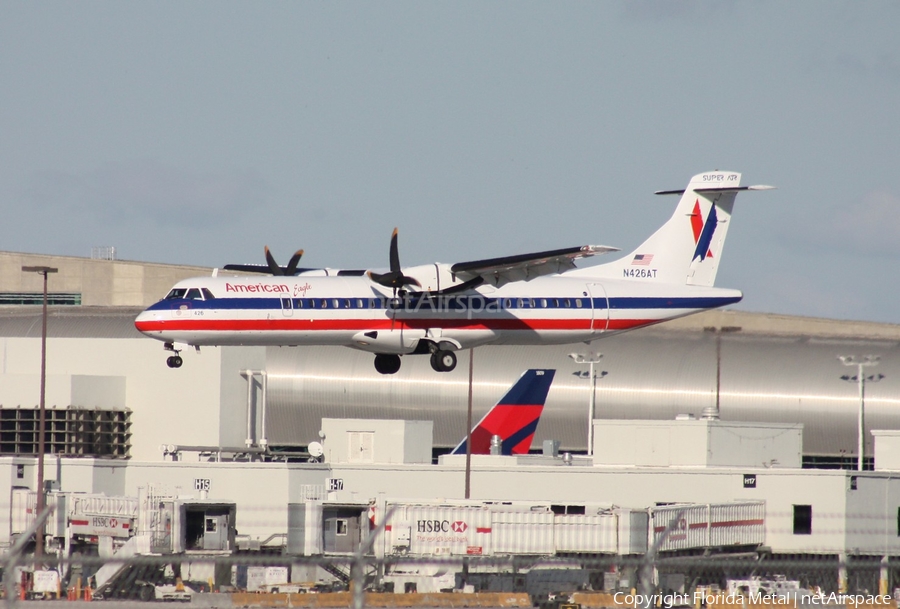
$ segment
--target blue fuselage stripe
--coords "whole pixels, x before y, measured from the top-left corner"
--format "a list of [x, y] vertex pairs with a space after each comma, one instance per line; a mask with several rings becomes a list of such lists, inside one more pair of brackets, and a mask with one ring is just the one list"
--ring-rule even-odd
[[[740, 301], [740, 297], [626, 297], [600, 298], [489, 298], [460, 296], [431, 304], [412, 300], [399, 306], [404, 312], [453, 311], [465, 311], [471, 308], [478, 311], [502, 309], [554, 309], [572, 310], [587, 309], [602, 310], [608, 308], [612, 310], [673, 309], [703, 309], [723, 306]], [[340, 310], [383, 310], [392, 306], [385, 299], [361, 298], [240, 298], [218, 298], [210, 300], [190, 300], [176, 299], [159, 301], [148, 308], [149, 311], [164, 311], [184, 308], [210, 310], [319, 310], [323, 311]]]

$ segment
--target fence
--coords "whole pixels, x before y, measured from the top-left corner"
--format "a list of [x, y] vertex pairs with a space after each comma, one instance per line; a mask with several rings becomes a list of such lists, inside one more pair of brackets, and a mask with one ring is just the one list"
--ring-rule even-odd
[[[198, 551], [150, 555], [133, 543], [134, 554], [128, 556], [124, 545], [111, 557], [86, 554], [48, 554], [39, 559], [32, 555], [34, 530], [50, 516], [51, 506], [8, 551], [2, 563], [6, 607], [33, 605], [32, 599], [104, 600], [108, 607], [153, 601], [184, 601], [207, 607], [247, 606], [342, 607], [382, 606], [479, 607], [555, 607], [563, 605], [636, 608], [683, 606], [716, 608], [728, 606], [791, 607], [886, 605], [896, 607], [894, 585], [900, 585], [900, 555], [809, 550], [803, 553], [776, 552], [750, 535], [742, 545], [697, 545], [688, 549], [672, 549], [692, 523], [708, 523], [694, 528], [711, 540], [711, 523], [731, 519], [757, 522], [759, 515], [752, 507], [728, 508], [714, 506], [664, 507], [652, 513], [651, 542], [638, 554], [617, 554], [617, 546], [601, 539], [605, 552], [588, 553], [586, 544], [574, 544], [567, 529], [555, 555], [523, 552], [490, 555], [438, 553], [389, 553], [379, 556], [374, 547], [387, 528], [407, 517], [399, 508], [388, 509], [380, 522], [353, 551], [307, 556], [288, 554], [286, 544], [248, 553]], [[851, 521], [860, 529], [886, 529], [866, 517]], [[546, 536], [545, 518], [537, 518], [536, 529]], [[484, 529], [490, 522], [484, 514], [479, 521]], [[506, 512], [500, 522], [516, 520]], [[569, 526], [572, 515], [559, 515]]]

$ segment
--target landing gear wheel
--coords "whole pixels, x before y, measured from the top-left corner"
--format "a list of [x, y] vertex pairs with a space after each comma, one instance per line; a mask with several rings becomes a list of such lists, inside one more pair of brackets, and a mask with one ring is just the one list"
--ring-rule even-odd
[[[168, 368], [179, 368], [183, 365], [183, 361], [179, 354], [181, 349], [176, 349], [174, 343], [170, 342], [166, 342], [164, 345], [164, 349], [175, 354], [168, 357], [166, 361]], [[199, 347], [196, 348], [199, 350]]]
[[451, 371], [456, 367], [457, 359], [455, 355], [452, 351], [442, 350], [438, 350], [433, 353], [431, 357], [431, 365], [434, 370], [438, 372], [447, 372]]
[[382, 374], [394, 374], [399, 371], [401, 364], [400, 355], [381, 354], [377, 354], [374, 362], [376, 371]]

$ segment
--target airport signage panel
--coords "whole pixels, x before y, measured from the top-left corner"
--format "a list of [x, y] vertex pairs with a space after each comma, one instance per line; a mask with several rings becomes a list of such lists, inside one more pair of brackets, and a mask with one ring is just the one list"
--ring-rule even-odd
[[133, 529], [133, 518], [125, 518], [117, 516], [86, 515], [70, 519], [71, 532], [78, 535], [123, 537], [128, 537]]

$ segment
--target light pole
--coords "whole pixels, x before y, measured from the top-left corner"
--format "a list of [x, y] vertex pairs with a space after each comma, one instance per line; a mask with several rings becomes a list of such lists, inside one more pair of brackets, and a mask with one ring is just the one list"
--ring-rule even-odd
[[716, 327], [711, 326], [704, 327], [704, 331], [714, 333], [716, 337], [716, 384], [715, 405], [714, 409], [705, 408], [702, 414], [702, 418], [707, 419], [719, 420], [721, 412], [720, 407], [721, 369], [721, 337], [723, 333], [731, 333], [741, 331], [743, 327], [735, 326], [728, 326]]
[[474, 349], [470, 347], [469, 352], [468, 383], [467, 406], [466, 441], [465, 482], [465, 499], [470, 499], [471, 483], [471, 439], [473, 403], [473, 387], [474, 365]]
[[[59, 269], [46, 266], [22, 266], [22, 272], [35, 272], [43, 275], [43, 295], [42, 318], [40, 390], [38, 436], [38, 472], [36, 518], [43, 513], [45, 506], [44, 483], [45, 421], [46, 356], [48, 274], [57, 273]], [[43, 554], [44, 527], [40, 526], [36, 531], [36, 537], [35, 558], [39, 557]]]
[[857, 471], [863, 471], [865, 459], [865, 388], [866, 380], [876, 382], [884, 378], [883, 374], [865, 376], [864, 368], [878, 365], [881, 357], [872, 355], [860, 356], [838, 356], [844, 366], [857, 366], [857, 375], [853, 376], [847, 375], [842, 375], [841, 380], [857, 382], [859, 391], [858, 428], [858, 448]]
[[[567, 355], [577, 364], [589, 364], [589, 375], [591, 383], [591, 387], [589, 399], [588, 422], [587, 449], [587, 455], [592, 457], [593, 451], [593, 424], [595, 416], [596, 398], [596, 382], [595, 365], [602, 359], [602, 354], [593, 352], [588, 354], [576, 353], [571, 353]], [[608, 371], [602, 371], [600, 374], [601, 377], [608, 375]]]

